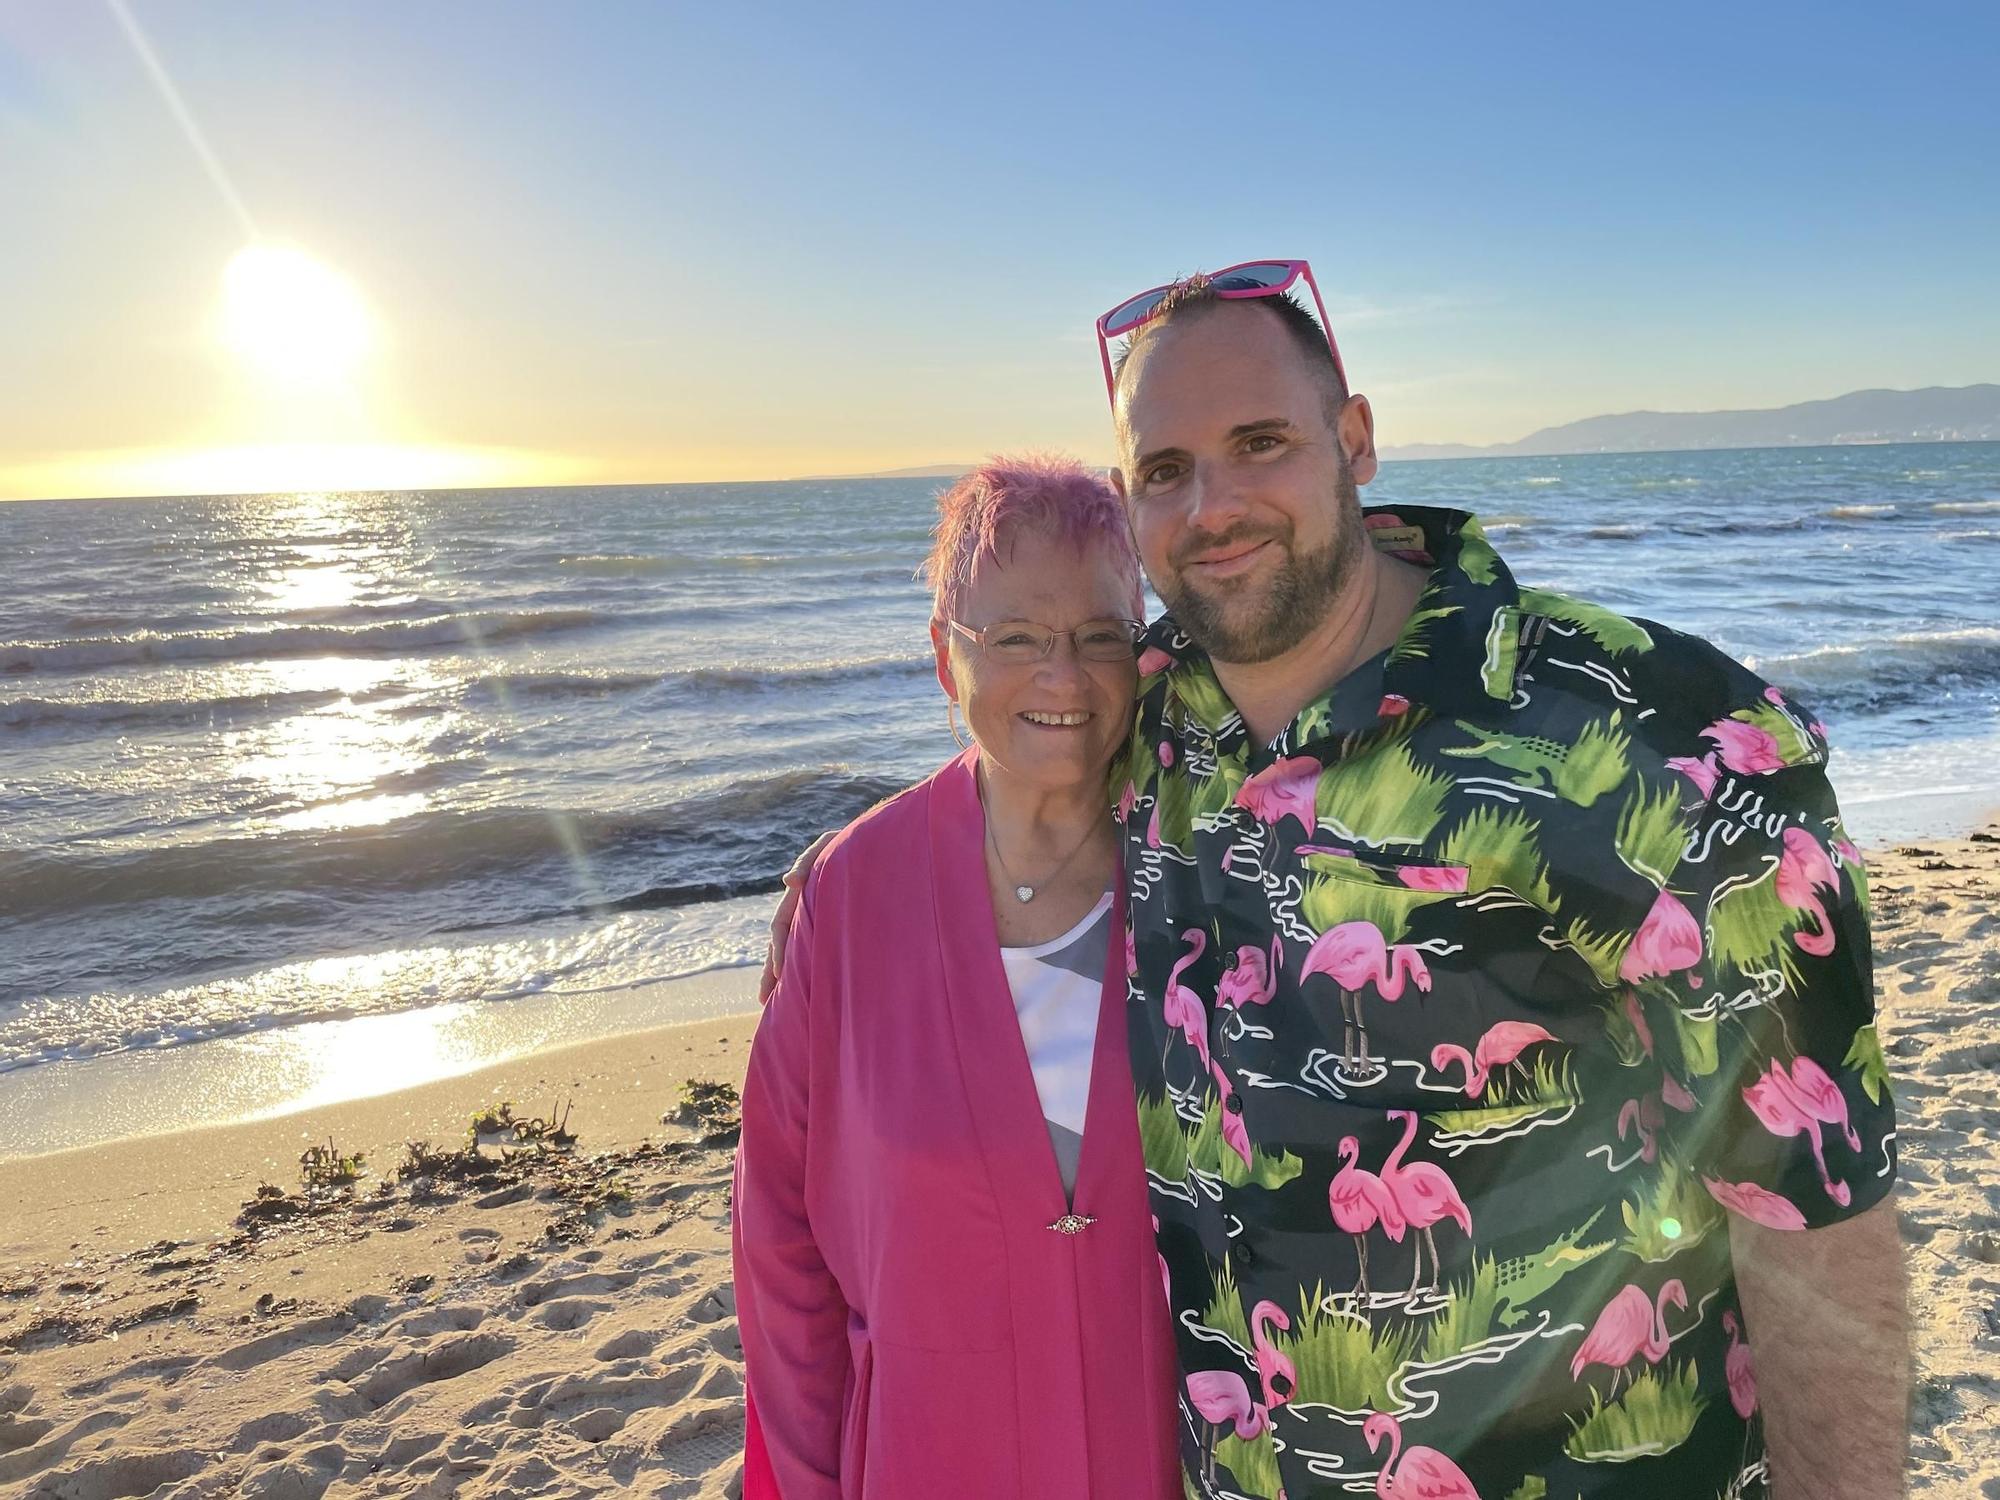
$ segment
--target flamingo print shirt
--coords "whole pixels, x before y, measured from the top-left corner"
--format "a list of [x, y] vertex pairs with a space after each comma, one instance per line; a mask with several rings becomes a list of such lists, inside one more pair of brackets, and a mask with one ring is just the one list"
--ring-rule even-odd
[[1703, 641], [1516, 582], [1469, 514], [1402, 508], [1365, 513], [1373, 544], [1432, 569], [1419, 605], [1393, 648], [1352, 672], [1266, 745], [1252, 744], [1203, 653], [1166, 616], [1151, 630], [1141, 662], [1141, 706], [1120, 796], [1129, 897], [1129, 1031], [1153, 1213], [1181, 1360], [1182, 1450], [1188, 1492], [1216, 1496], [1741, 1497], [1768, 1491], [1752, 1354], [1733, 1279], [1725, 1214], [1802, 1232], [1859, 1212], [1887, 1195], [1894, 1175], [1893, 1112], [1873, 1020], [1866, 878], [1825, 779], [1826, 737], [1809, 712]]

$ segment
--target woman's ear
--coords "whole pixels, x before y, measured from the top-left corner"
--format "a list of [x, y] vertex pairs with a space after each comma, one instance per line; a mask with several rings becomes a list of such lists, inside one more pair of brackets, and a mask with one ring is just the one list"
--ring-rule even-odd
[[959, 702], [959, 690], [950, 666], [950, 635], [948, 627], [942, 619], [933, 618], [928, 627], [934, 650], [936, 677], [948, 700], [954, 703]]

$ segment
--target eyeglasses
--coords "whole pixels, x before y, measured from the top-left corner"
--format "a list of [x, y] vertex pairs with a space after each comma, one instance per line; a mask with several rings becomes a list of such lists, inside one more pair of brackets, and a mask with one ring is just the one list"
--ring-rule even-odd
[[1029, 664], [1049, 657], [1058, 638], [1070, 638], [1080, 659], [1099, 662], [1130, 662], [1136, 657], [1145, 626], [1139, 621], [1121, 618], [1090, 620], [1070, 631], [1061, 631], [1030, 621], [1004, 621], [976, 630], [955, 620], [948, 622], [953, 630], [978, 644], [987, 656], [1002, 663]]
[[[1343, 389], [1347, 383], [1343, 364], [1319, 291], [1308, 263], [1303, 260], [1258, 260], [1232, 266], [1202, 278], [1219, 297], [1232, 300], [1284, 294], [1302, 277], [1310, 291]], [[1134, 332], [1158, 315], [1162, 303], [1168, 294], [1194, 277], [1153, 288], [1122, 302], [1097, 320], [1096, 327], [1107, 391], [1115, 405], [1115, 375], [1110, 353], [1110, 341]]]

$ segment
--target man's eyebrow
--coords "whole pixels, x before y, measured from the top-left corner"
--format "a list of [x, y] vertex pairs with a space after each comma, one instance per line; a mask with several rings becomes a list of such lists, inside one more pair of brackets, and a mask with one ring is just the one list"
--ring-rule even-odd
[[1264, 432], [1279, 431], [1290, 429], [1293, 425], [1290, 420], [1282, 417], [1274, 417], [1237, 425], [1229, 430], [1229, 437], [1233, 439]]
[[[1232, 440], [1260, 433], [1291, 430], [1294, 424], [1285, 417], [1271, 417], [1237, 425], [1229, 429], [1227, 436]], [[1187, 450], [1176, 446], [1154, 450], [1140, 456], [1135, 462], [1135, 468], [1141, 471], [1164, 459], [1185, 459], [1189, 457]]]

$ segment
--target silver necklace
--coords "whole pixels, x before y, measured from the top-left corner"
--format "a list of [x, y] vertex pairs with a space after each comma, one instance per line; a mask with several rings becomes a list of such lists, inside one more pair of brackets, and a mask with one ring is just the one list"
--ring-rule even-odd
[[[1016, 900], [1025, 905], [1032, 901], [1039, 887], [1017, 882], [998, 848], [990, 817], [986, 825], [987, 843], [1004, 876], [1012, 886]], [[1063, 859], [1043, 878], [1040, 888], [1044, 888], [1064, 871], [1090, 841], [1097, 830], [1094, 826], [1087, 826], [1084, 834]]]

